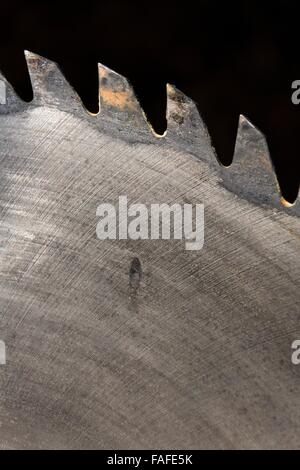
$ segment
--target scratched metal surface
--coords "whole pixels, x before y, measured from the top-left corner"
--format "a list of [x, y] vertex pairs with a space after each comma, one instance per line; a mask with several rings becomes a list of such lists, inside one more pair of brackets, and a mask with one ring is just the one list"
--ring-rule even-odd
[[[5, 96], [0, 105], [0, 193], [1, 215], [0, 238], [0, 339], [6, 342], [7, 364], [0, 367], [0, 448], [104, 448], [109, 449], [170, 448], [298, 448], [300, 443], [300, 369], [291, 364], [291, 343], [300, 337], [299, 284], [300, 271], [299, 202], [292, 208], [282, 206], [264, 137], [245, 118], [241, 117], [234, 164], [226, 170], [218, 165], [204, 125], [193, 103], [173, 87], [168, 87], [168, 132], [160, 139], [150, 129], [126, 80], [102, 66], [100, 70], [101, 113], [97, 116], [89, 116], [54, 64], [31, 54], [26, 54], [36, 97], [31, 104], [21, 103], [6, 82]], [[202, 251], [185, 251], [183, 241], [101, 241], [96, 238], [96, 207], [102, 202], [116, 203], [120, 195], [127, 195], [130, 203], [205, 203], [205, 243]]]

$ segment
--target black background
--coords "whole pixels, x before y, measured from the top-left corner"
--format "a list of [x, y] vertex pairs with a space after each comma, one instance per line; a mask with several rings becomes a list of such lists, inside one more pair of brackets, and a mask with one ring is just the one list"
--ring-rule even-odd
[[[181, 451], [175, 450], [161, 451], [157, 450], [153, 451], [133, 450], [135, 451], [107, 451], [5, 451], [1, 453], [0, 459], [0, 463], [9, 466], [13, 463], [24, 465], [27, 462], [31, 469], [40, 469], [47, 462], [49, 466], [56, 465], [59, 463], [59, 468], [69, 468], [73, 462], [84, 468], [89, 468], [87, 464], [93, 468], [110, 468], [113, 466], [107, 464], [108, 458], [117, 453], [118, 456], [134, 456], [141, 457], [148, 460], [148, 463], [144, 463], [137, 468], [170, 468], [170, 464], [167, 466], [163, 464], [151, 465], [151, 458], [152, 454], [160, 454], [164, 456], [172, 454], [181, 454], [192, 455], [192, 462], [193, 466], [187, 466], [190, 468], [210, 468], [215, 465], [221, 468], [227, 467], [240, 469], [247, 462], [249, 467], [257, 464], [266, 468], [270, 467], [273, 463], [283, 468], [288, 464], [292, 465], [298, 461], [299, 457], [299, 451], [259, 451], [255, 450], [233, 451]], [[118, 465], [118, 468], [129, 468], [124, 465]], [[184, 466], [178, 465], [177, 468], [184, 468]]]
[[298, 192], [300, 169], [300, 107], [291, 103], [291, 83], [300, 77], [299, 36], [299, 17], [295, 1], [256, 2], [246, 1], [233, 2], [200, 0], [196, 2], [182, 1], [134, 1], [100, 0], [96, 2], [82, 1], [77, 3], [55, 2], [0, 2], [0, 69], [23, 99], [32, 100], [32, 92], [23, 52], [25, 48], [57, 62], [90, 111], [98, 111], [98, 82], [97, 61], [126, 76], [130, 80], [149, 119], [157, 132], [162, 133], [166, 127], [166, 82], [172, 83], [195, 100], [207, 125], [220, 160], [227, 165], [232, 160], [239, 113], [244, 114], [266, 135], [271, 154], [284, 196], [292, 203]]

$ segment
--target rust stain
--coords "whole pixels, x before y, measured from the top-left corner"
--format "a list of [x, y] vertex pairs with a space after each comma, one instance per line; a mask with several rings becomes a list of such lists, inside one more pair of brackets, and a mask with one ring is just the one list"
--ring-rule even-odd
[[280, 200], [282, 205], [287, 208], [290, 208], [294, 206], [297, 200], [293, 203], [288, 202], [288, 201], [282, 196]]
[[120, 110], [124, 110], [126, 108], [135, 109], [136, 107], [131, 95], [128, 91], [117, 91], [107, 88], [102, 88], [101, 93], [101, 97], [104, 102], [108, 105], [112, 107], [119, 108]]

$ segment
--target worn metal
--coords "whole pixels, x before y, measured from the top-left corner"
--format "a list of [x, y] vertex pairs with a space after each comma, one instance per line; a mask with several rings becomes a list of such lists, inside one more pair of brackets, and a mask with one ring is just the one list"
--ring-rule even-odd
[[[150, 128], [126, 80], [100, 65], [100, 112], [96, 117], [89, 114], [54, 64], [38, 56], [26, 53], [34, 91], [34, 100], [29, 105], [20, 101], [3, 77], [7, 94], [0, 104], [0, 338], [6, 345], [6, 364], [0, 366], [0, 447], [5, 448], [104, 448], [108, 449], [171, 448], [298, 448], [300, 443], [300, 368], [291, 363], [291, 343], [300, 338], [299, 283], [300, 272], [299, 201], [291, 208], [282, 205], [264, 136], [241, 116], [234, 163], [230, 168], [221, 167], [215, 157], [208, 134], [194, 103], [173, 87], [168, 85], [168, 131], [160, 139]], [[201, 251], [185, 251], [182, 241], [101, 241], [96, 238], [96, 208], [100, 202], [117, 203], [119, 195], [127, 195], [130, 203], [205, 203], [205, 244]]]

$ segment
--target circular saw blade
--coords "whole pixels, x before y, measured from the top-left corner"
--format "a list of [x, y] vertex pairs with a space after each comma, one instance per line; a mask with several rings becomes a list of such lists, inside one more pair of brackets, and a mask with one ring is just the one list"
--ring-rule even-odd
[[[168, 129], [165, 136], [158, 138], [149, 126], [128, 82], [110, 69], [100, 66], [100, 113], [95, 117], [84, 110], [79, 99], [54, 64], [34, 54], [26, 53], [35, 97], [31, 104], [20, 102], [4, 79], [5, 96], [0, 105], [1, 226], [0, 231], [0, 339], [6, 343], [7, 363], [0, 366], [0, 440], [2, 448], [132, 448], [190, 449], [211, 448], [299, 448], [300, 419], [299, 370], [291, 362], [291, 343], [300, 336], [299, 287], [300, 265], [299, 204], [289, 208], [282, 206], [264, 137], [245, 118], [241, 117], [234, 162], [230, 168], [222, 168], [217, 161], [207, 131], [194, 103], [172, 86], [168, 86]], [[126, 195], [130, 203], [205, 204], [205, 242], [201, 251], [187, 251], [181, 240], [100, 240], [96, 238], [97, 207], [101, 202], [116, 204], [120, 195]]]

